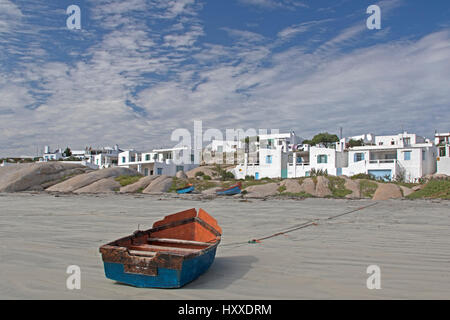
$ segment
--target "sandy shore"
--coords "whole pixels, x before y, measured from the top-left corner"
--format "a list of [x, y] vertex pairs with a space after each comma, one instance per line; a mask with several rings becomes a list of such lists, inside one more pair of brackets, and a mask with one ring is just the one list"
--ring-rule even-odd
[[[372, 203], [368, 200], [353, 201], [324, 199], [308, 199], [303, 201], [279, 200], [241, 202], [237, 199], [216, 199], [212, 201], [199, 201], [161, 198], [156, 196], [111, 195], [89, 196], [34, 194], [0, 194], [0, 299], [237, 299], [384, 299], [425, 298], [450, 299], [450, 201], [417, 201], [397, 200], [383, 201], [372, 207], [332, 221], [321, 221], [319, 225], [270, 239], [258, 244], [232, 245], [233, 243], [263, 237], [316, 218], [323, 219]], [[216, 261], [207, 273], [181, 290], [140, 289], [118, 284], [105, 278], [98, 247], [107, 242], [129, 234], [138, 228], [147, 229], [156, 220], [166, 215], [191, 207], [204, 208], [218, 220], [223, 230], [223, 241], [218, 251]], [[82, 272], [82, 289], [71, 291], [66, 289], [66, 268], [70, 265], [79, 265]], [[366, 286], [366, 268], [373, 263], [381, 267], [381, 290], [368, 290]]]

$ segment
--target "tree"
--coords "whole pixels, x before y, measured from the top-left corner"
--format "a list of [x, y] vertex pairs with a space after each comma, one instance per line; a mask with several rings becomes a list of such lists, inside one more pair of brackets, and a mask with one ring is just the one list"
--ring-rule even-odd
[[339, 141], [339, 140], [338, 136], [334, 134], [330, 134], [326, 132], [324, 133], [320, 133], [314, 136], [312, 140], [307, 140], [303, 141], [304, 144], [308, 144], [312, 146], [319, 145], [317, 144], [322, 144], [326, 147], [328, 147], [334, 143]]
[[356, 140], [350, 139], [348, 143], [349, 147], [354, 147], [363, 146], [364, 144], [363, 139]]
[[69, 147], [67, 147], [64, 152], [63, 155], [66, 157], [71, 157], [72, 155], [72, 153]]

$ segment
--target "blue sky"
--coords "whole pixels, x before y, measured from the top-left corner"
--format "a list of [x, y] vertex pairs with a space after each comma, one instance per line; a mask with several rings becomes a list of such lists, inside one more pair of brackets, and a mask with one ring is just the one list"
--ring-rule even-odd
[[[117, 144], [123, 147], [147, 150], [151, 148], [171, 145], [170, 134], [177, 128], [193, 129], [193, 120], [202, 120], [205, 129], [254, 128], [293, 130], [305, 138], [324, 131], [338, 133], [341, 126], [347, 136], [370, 132], [377, 134], [396, 134], [402, 129], [431, 137], [435, 130], [450, 131], [450, 3], [446, 1], [385, 0], [381, 1], [326, 0], [126, 0], [74, 0], [66, 1], [0, 0], [0, 156], [33, 155], [45, 145], [79, 148]], [[380, 6], [382, 15], [381, 30], [368, 30], [366, 8], [373, 3]], [[81, 8], [82, 30], [68, 30], [66, 8], [74, 3]]]

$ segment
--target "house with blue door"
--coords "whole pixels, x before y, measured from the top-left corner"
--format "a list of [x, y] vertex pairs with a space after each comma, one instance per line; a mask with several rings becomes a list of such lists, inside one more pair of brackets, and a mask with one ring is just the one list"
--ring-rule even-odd
[[397, 135], [383, 136], [375, 136], [375, 141], [371, 144], [350, 148], [348, 150], [348, 166], [342, 169], [343, 174], [349, 176], [361, 173], [370, 174], [380, 179], [389, 180], [397, 179], [409, 182], [414, 182], [426, 175], [436, 173], [436, 165], [437, 149], [433, 142], [423, 137], [405, 132]]

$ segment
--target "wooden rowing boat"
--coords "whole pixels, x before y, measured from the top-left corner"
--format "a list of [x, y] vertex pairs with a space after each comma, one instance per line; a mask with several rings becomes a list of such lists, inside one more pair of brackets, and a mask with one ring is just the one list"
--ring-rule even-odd
[[137, 231], [133, 234], [100, 247], [106, 277], [112, 280], [138, 287], [169, 288], [179, 288], [192, 281], [208, 270], [215, 258], [216, 250], [220, 242], [222, 232], [215, 219], [202, 209], [190, 209], [166, 217], [162, 220], [154, 223], [153, 228], [146, 231]]
[[191, 184], [187, 185], [186, 187], [178, 189], [176, 191], [177, 194], [184, 194], [193, 192], [195, 188], [193, 188], [195, 187]]
[[228, 188], [224, 189], [216, 190], [216, 194], [219, 195], [233, 195], [240, 194], [241, 192], [241, 183], [238, 183]]

